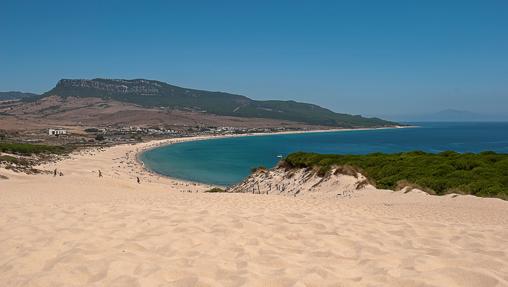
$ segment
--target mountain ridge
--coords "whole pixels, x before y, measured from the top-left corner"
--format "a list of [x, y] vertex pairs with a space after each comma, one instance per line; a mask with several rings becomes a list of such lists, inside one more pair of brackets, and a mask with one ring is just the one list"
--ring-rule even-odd
[[251, 99], [246, 96], [222, 92], [215, 92], [181, 87], [155, 80], [139, 79], [128, 80], [124, 79], [110, 79], [96, 78], [91, 80], [83, 79], [61, 79], [53, 89], [34, 99], [39, 99], [54, 95], [66, 98], [71, 97], [93, 97], [131, 103], [147, 107], [159, 107], [214, 114], [222, 116], [229, 116], [286, 120], [315, 125], [320, 125], [349, 128], [366, 127], [380, 127], [397, 125], [397, 123], [374, 118], [368, 118], [356, 115], [337, 113], [317, 105], [292, 101], [268, 100], [261, 101]]
[[17, 91], [8, 91], [6, 92], [0, 92], [0, 100], [17, 100], [39, 96], [38, 94], [32, 93], [23, 92]]

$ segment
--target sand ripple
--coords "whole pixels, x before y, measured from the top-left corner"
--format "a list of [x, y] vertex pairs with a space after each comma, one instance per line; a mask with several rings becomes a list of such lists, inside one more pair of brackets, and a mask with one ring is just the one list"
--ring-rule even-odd
[[[59, 166], [66, 173], [65, 177], [8, 175], [10, 179], [0, 182], [0, 286], [508, 286], [508, 203], [497, 199], [480, 199], [466, 196], [450, 197], [435, 197], [417, 193], [377, 192], [360, 193], [351, 198], [337, 199], [304, 198], [246, 194], [211, 194], [179, 192], [198, 189], [180, 182], [171, 182], [144, 174], [137, 168], [130, 169], [118, 163], [128, 149], [124, 147], [96, 154], [94, 161], [85, 156], [62, 162]], [[99, 179], [93, 170], [103, 169], [104, 178]], [[143, 182], [140, 186], [132, 179], [141, 174]]]

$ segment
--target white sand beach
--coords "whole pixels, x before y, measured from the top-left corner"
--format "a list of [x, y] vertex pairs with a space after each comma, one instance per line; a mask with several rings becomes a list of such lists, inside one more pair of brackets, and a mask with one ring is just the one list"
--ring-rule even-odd
[[[75, 153], [61, 161], [43, 166], [47, 170], [57, 169], [65, 175], [54, 177], [50, 174], [26, 175], [0, 169], [0, 173], [10, 178], [0, 180], [0, 286], [508, 286], [508, 201], [468, 196], [433, 196], [418, 192], [361, 191], [344, 198], [297, 197], [251, 194], [198, 193], [209, 188], [205, 185], [175, 180], [149, 173], [136, 161], [136, 154], [144, 149], [178, 140], [165, 140]], [[104, 177], [99, 178], [98, 169]]]

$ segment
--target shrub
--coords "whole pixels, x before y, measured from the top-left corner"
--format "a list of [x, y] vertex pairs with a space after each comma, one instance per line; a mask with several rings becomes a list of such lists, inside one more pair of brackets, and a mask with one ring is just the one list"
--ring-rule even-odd
[[361, 173], [357, 168], [350, 165], [343, 165], [341, 166], [336, 167], [334, 174], [336, 175], [339, 174], [352, 176], [357, 177], [357, 173]]
[[14, 164], [18, 165], [27, 166], [31, 163], [29, 161], [23, 158], [17, 158], [12, 156], [6, 155], [0, 155], [0, 163]]
[[320, 166], [317, 171], [317, 176], [322, 177], [324, 177], [330, 170], [330, 166], [324, 165], [325, 166]]
[[61, 146], [41, 145], [37, 144], [15, 143], [0, 143], [0, 151], [10, 153], [24, 155], [28, 155], [45, 153], [58, 154], [64, 153], [67, 150]]
[[251, 173], [254, 173], [260, 171], [266, 171], [267, 169], [267, 168], [263, 166], [258, 166], [260, 167], [256, 167], [251, 169]]
[[223, 189], [219, 188], [216, 187], [205, 191], [207, 193], [220, 193], [227, 192]]
[[306, 153], [300, 152], [288, 155], [285, 159], [283, 165], [288, 168], [311, 168], [318, 171], [318, 175], [323, 176], [329, 171], [331, 166], [339, 166], [337, 173], [343, 173], [358, 170], [379, 188], [396, 189], [405, 186], [416, 186], [430, 193], [443, 194], [451, 192], [470, 194], [489, 197], [508, 198], [508, 154], [499, 154], [492, 152], [485, 152], [477, 154], [461, 154], [449, 151], [435, 154], [418, 151], [413, 152], [390, 154], [376, 153], [365, 155], [341, 155]]

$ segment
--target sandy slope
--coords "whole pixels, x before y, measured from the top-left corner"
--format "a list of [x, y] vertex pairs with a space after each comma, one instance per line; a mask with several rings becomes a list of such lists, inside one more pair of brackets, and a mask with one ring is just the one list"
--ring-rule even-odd
[[[10, 179], [0, 181], [0, 286], [508, 286], [508, 202], [495, 199], [483, 199], [467, 196], [437, 197], [415, 192], [359, 191], [348, 197], [333, 199], [316, 196], [288, 197], [274, 195], [189, 193], [188, 190], [202, 190], [208, 187], [148, 175], [135, 161], [135, 153], [148, 144], [114, 147], [106, 150], [79, 154], [45, 168], [50, 170], [56, 167], [64, 173], [63, 177], [48, 175], [27, 176], [0, 171]], [[104, 178], [98, 178], [97, 169], [102, 171]], [[136, 176], [140, 176], [141, 184], [136, 184]]]

